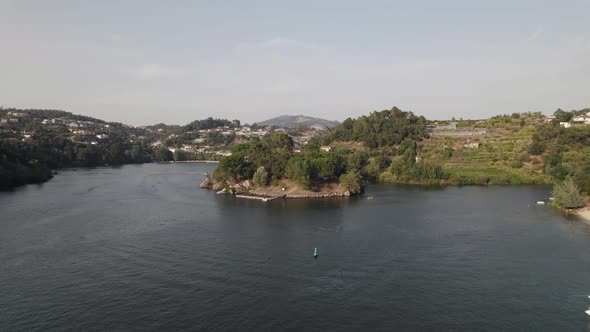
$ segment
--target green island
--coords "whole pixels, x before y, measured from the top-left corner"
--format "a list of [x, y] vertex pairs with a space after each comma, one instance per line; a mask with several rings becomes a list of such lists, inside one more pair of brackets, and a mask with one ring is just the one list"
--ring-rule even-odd
[[554, 184], [552, 205], [567, 211], [585, 207], [590, 189], [590, 109], [567, 111], [559, 109], [550, 117], [538, 112], [516, 113], [478, 120], [466, 119], [430, 120], [395, 107], [355, 118], [348, 118], [335, 127], [317, 129], [275, 126], [272, 122], [248, 125], [239, 121], [209, 118], [195, 121], [183, 126], [159, 124], [150, 126], [131, 126], [56, 110], [0, 108], [0, 189], [47, 181], [57, 170], [69, 167], [88, 167], [152, 162], [219, 161], [218, 167], [202, 181], [201, 187], [214, 189], [219, 192], [267, 200], [277, 198], [345, 197], [362, 193], [367, 183], [374, 182], [428, 185], [491, 185]]

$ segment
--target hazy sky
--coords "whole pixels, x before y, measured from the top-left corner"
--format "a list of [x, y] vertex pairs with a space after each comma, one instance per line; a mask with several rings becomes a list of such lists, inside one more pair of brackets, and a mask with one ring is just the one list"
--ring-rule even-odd
[[58, 1], [0, 0], [0, 105], [21, 107], [54, 108], [131, 124], [173, 123], [180, 124], [210, 116], [237, 119], [250, 122], [284, 114], [302, 114], [338, 120], [396, 106], [430, 118], [469, 117], [487, 117], [495, 114], [528, 111], [551, 112], [559, 107], [570, 110], [590, 106], [590, 0], [522, 1], [515, 0], [415, 1], [250, 1]]

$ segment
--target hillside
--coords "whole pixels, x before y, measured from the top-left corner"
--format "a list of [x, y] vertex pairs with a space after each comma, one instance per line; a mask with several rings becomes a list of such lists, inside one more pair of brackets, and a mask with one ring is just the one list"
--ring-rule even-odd
[[[292, 137], [284, 133], [275, 133], [260, 140], [245, 144], [234, 145], [231, 156], [222, 158], [216, 171], [202, 183], [202, 187], [214, 189], [226, 188], [225, 193], [252, 193], [254, 185], [254, 193], [270, 193], [268, 186], [287, 190], [296, 184], [301, 191], [322, 192], [322, 198], [326, 195], [337, 197], [361, 194], [364, 181], [370, 174], [377, 178], [391, 163], [391, 158], [397, 145], [402, 145], [404, 160], [414, 160], [417, 142], [427, 137], [426, 120], [422, 117], [395, 108], [352, 119], [348, 119], [342, 124], [323, 136], [313, 138], [300, 149], [296, 148]], [[442, 167], [426, 165], [415, 167], [427, 173], [428, 180], [442, 180]], [[293, 196], [302, 197], [310, 197], [310, 192], [301, 192]], [[337, 146], [343, 141], [348, 141], [352, 146]], [[389, 154], [385, 154], [376, 148], [390, 149]], [[291, 184], [280, 185], [286, 178]], [[381, 155], [371, 159], [374, 152]], [[288, 194], [284, 198], [292, 198]]]
[[40, 109], [21, 109], [0, 107], [0, 188], [10, 188], [20, 185], [47, 181], [52, 175], [52, 171], [67, 167], [89, 167], [158, 161], [217, 160], [228, 154], [228, 150], [235, 141], [246, 142], [257, 139], [267, 134], [265, 129], [251, 130], [240, 126], [238, 121], [210, 118], [194, 121], [185, 126], [159, 124], [151, 126], [132, 126], [58, 110]]
[[305, 128], [326, 129], [333, 128], [339, 125], [339, 122], [301, 115], [284, 115], [277, 117], [273, 118], [257, 123], [257, 125], [262, 126], [274, 126], [284, 128]]

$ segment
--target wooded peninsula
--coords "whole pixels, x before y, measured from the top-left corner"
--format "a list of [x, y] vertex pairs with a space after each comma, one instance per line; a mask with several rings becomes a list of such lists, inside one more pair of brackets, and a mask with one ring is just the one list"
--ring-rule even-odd
[[442, 185], [554, 184], [555, 204], [563, 208], [577, 208], [584, 205], [584, 194], [590, 193], [590, 109], [567, 111], [559, 109], [550, 117], [539, 113], [516, 113], [479, 120], [452, 119], [448, 120], [429, 120], [394, 107], [356, 118], [348, 118], [334, 128], [285, 128], [242, 125], [238, 120], [206, 119], [193, 122], [185, 126], [130, 126], [54, 110], [32, 110], [0, 109], [0, 186], [5, 188], [27, 183], [42, 182], [50, 178], [53, 171], [66, 167], [113, 165], [159, 161], [219, 160], [218, 168], [203, 181], [202, 186], [229, 193], [256, 195], [264, 197], [312, 197], [347, 196], [361, 193], [366, 183], [373, 181], [379, 182]]

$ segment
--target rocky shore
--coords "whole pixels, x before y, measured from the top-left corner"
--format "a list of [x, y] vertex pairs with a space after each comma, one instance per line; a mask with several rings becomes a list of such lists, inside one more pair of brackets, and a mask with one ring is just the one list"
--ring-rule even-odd
[[268, 201], [281, 198], [286, 199], [307, 199], [330, 198], [337, 198], [350, 197], [351, 193], [346, 190], [342, 190], [337, 182], [327, 183], [323, 185], [316, 191], [307, 190], [299, 187], [288, 180], [282, 180], [279, 186], [255, 187], [250, 179], [239, 182], [225, 180], [221, 181], [215, 180], [209, 173], [203, 180], [200, 185], [201, 188], [215, 190], [217, 194], [229, 194], [234, 195], [239, 198], [256, 199], [263, 201]]

